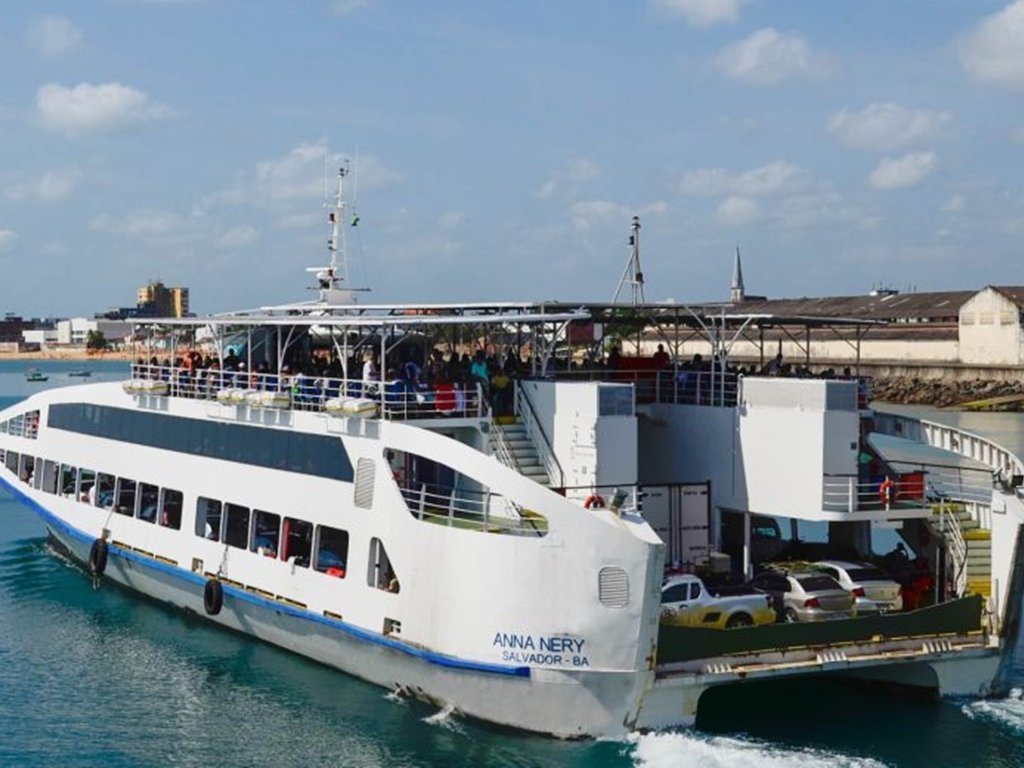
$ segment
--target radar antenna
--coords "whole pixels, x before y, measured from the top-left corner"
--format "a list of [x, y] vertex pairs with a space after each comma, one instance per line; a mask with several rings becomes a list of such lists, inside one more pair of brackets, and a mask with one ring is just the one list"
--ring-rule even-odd
[[620, 294], [627, 285], [630, 289], [632, 306], [636, 306], [645, 303], [644, 286], [644, 279], [640, 264], [640, 221], [638, 215], [632, 218], [631, 233], [628, 242], [630, 249], [630, 255], [629, 260], [616, 289], [612, 299], [612, 303], [618, 303]]

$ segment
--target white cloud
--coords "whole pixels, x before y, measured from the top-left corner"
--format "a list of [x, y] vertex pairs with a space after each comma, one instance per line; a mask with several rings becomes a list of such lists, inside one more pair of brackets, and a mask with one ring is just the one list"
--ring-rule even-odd
[[451, 231], [460, 228], [466, 219], [466, 214], [462, 211], [450, 211], [441, 215], [438, 220], [438, 225], [442, 230]]
[[651, 0], [651, 5], [656, 9], [669, 15], [681, 17], [691, 26], [703, 28], [722, 23], [733, 22], [738, 19], [740, 10], [747, 0]]
[[586, 158], [577, 158], [569, 161], [562, 167], [553, 171], [548, 179], [536, 192], [536, 196], [543, 199], [547, 199], [559, 194], [568, 198], [576, 197], [587, 182], [597, 177], [600, 173], [600, 169], [597, 164]]
[[14, 249], [17, 239], [17, 233], [12, 230], [5, 228], [0, 228], [0, 253], [6, 253], [11, 251]]
[[726, 195], [734, 195], [744, 197], [767, 196], [807, 187], [810, 183], [810, 176], [806, 170], [795, 164], [780, 160], [769, 164], [740, 173], [736, 173], [723, 168], [706, 168], [689, 172], [679, 181], [678, 189], [682, 194], [694, 196], [715, 197]]
[[56, 84], [43, 85], [37, 90], [36, 105], [40, 121], [45, 127], [72, 135], [84, 133], [114, 130], [171, 116], [172, 112], [168, 107], [153, 101], [144, 93], [134, 88], [117, 83], [92, 84], [84, 83], [69, 88]]
[[59, 202], [68, 198], [81, 182], [82, 174], [80, 170], [75, 168], [64, 170], [47, 172], [34, 181], [18, 183], [7, 189], [6, 196], [10, 199], [18, 201], [33, 201], [45, 203]]
[[958, 213], [963, 211], [966, 206], [966, 199], [964, 195], [959, 193], [952, 194], [942, 208], [943, 211], [951, 213]]
[[216, 245], [221, 248], [226, 250], [239, 248], [251, 245], [258, 241], [260, 237], [260, 231], [251, 225], [242, 225], [230, 229], [217, 238]]
[[[344, 162], [344, 156], [334, 153], [328, 154], [327, 143], [322, 141], [299, 144], [280, 157], [258, 163], [255, 170], [256, 192], [260, 198], [269, 201], [283, 202], [300, 200], [309, 202], [323, 199], [326, 170], [327, 175], [328, 194], [333, 194], [337, 170]], [[352, 166], [353, 173], [347, 180], [347, 191], [350, 198], [356, 186], [363, 189], [383, 188], [401, 182], [405, 177], [373, 155], [361, 155]], [[239, 203], [251, 197], [252, 190], [235, 189], [216, 197], [222, 202]]]
[[58, 15], [47, 15], [34, 18], [31, 22], [26, 32], [26, 43], [41, 56], [49, 58], [55, 58], [68, 53], [75, 49], [82, 39], [82, 32], [71, 20], [64, 16]]
[[724, 48], [716, 58], [716, 65], [728, 78], [756, 85], [775, 85], [790, 79], [819, 80], [828, 77], [828, 66], [825, 58], [812, 51], [806, 40], [797, 34], [779, 32], [772, 28], [764, 28], [755, 32], [747, 38]]
[[117, 218], [106, 214], [96, 217], [92, 223], [92, 228], [97, 231], [124, 237], [150, 239], [185, 233], [190, 227], [191, 219], [171, 211], [150, 209], [137, 211]]
[[937, 162], [936, 155], [932, 152], [915, 152], [896, 158], [884, 158], [870, 175], [868, 181], [871, 186], [877, 189], [887, 190], [913, 187], [925, 179], [935, 169]]
[[610, 201], [598, 200], [578, 201], [572, 204], [569, 209], [570, 217], [574, 227], [581, 232], [587, 232], [597, 225], [603, 222], [622, 222], [622, 228], [627, 227], [632, 215], [632, 211], [624, 205]]
[[902, 149], [933, 137], [951, 120], [950, 112], [912, 110], [892, 102], [870, 104], [857, 113], [845, 109], [833, 115], [829, 121], [828, 129], [839, 141], [848, 146], [862, 149], [888, 151]]
[[332, 0], [330, 7], [331, 12], [336, 15], [343, 16], [367, 6], [369, 0]]
[[751, 223], [759, 219], [762, 214], [761, 207], [755, 200], [740, 196], [729, 196], [720, 203], [715, 212], [715, 216], [718, 221], [729, 226], [738, 226]]
[[959, 44], [959, 54], [962, 65], [969, 75], [980, 81], [1017, 88], [1024, 88], [1024, 0], [1016, 0], [1000, 11], [983, 19]]

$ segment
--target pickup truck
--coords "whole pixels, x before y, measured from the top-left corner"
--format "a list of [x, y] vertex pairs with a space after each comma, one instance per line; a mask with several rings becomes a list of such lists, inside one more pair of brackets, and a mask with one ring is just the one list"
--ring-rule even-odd
[[669, 576], [662, 588], [662, 623], [684, 626], [719, 628], [733, 628], [773, 623], [778, 619], [768, 596], [744, 587], [732, 587], [717, 589], [708, 589], [699, 577], [689, 574]]

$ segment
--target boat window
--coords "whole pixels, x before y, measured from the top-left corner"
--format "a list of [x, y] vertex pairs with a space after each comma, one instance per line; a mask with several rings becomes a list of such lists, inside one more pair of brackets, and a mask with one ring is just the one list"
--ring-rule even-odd
[[301, 520], [286, 517], [283, 522], [282, 533], [283, 546], [281, 552], [281, 559], [294, 562], [294, 564], [303, 567], [309, 567], [312, 550], [313, 527], [311, 523]]
[[23, 436], [23, 430], [24, 420], [23, 416], [19, 414], [10, 420], [10, 424], [9, 431], [11, 435], [20, 437]]
[[140, 483], [139, 488], [139, 503], [138, 518], [146, 522], [152, 523], [156, 522], [159, 497], [159, 487], [148, 483]]
[[79, 472], [79, 501], [87, 503], [91, 505], [95, 505], [96, 488], [96, 475], [95, 471], [82, 468]]
[[96, 484], [95, 505], [104, 508], [111, 508], [114, 503], [115, 481], [114, 476], [103, 473], [98, 473]]
[[76, 491], [78, 473], [76, 468], [68, 465], [61, 465], [60, 472], [60, 491], [61, 495], [67, 498], [77, 498]]
[[20, 454], [14, 451], [7, 451], [5, 458], [5, 465], [10, 472], [17, 473], [19, 464]]
[[119, 478], [117, 488], [117, 502], [114, 509], [117, 513], [129, 516], [134, 516], [137, 486], [136, 481], [129, 479]]
[[326, 526], [317, 526], [317, 543], [315, 569], [331, 576], [342, 578], [346, 577], [349, 537], [348, 532]]
[[62, 403], [49, 406], [48, 427], [96, 437], [115, 439], [124, 444], [132, 444], [298, 473], [351, 482], [354, 474], [350, 459], [341, 440], [335, 436], [307, 434], [263, 427], [213, 422], [201, 419], [133, 411], [119, 408], [79, 403]]
[[55, 462], [48, 460], [43, 461], [42, 484], [42, 490], [47, 493], [56, 494], [58, 486], [58, 466]]
[[225, 506], [225, 529], [224, 542], [230, 546], [244, 549], [248, 549], [249, 536], [250, 508], [228, 502]]
[[24, 482], [30, 485], [34, 482], [34, 475], [35, 459], [31, 456], [23, 454], [21, 458], [21, 467], [19, 473], [19, 478]]
[[263, 510], [255, 510], [254, 515], [253, 535], [250, 550], [271, 557], [277, 557], [279, 549], [280, 525], [280, 516]]
[[38, 435], [40, 416], [40, 412], [37, 410], [28, 412], [25, 416], [24, 427], [24, 435], [26, 438], [35, 439]]
[[371, 539], [367, 579], [369, 586], [397, 594], [400, 590], [400, 584], [385, 550], [384, 546], [380, 539], [375, 537]]
[[214, 541], [219, 541], [221, 537], [222, 506], [221, 501], [200, 497], [197, 500], [196, 527], [196, 535]]
[[181, 528], [181, 523], [183, 504], [183, 495], [180, 491], [169, 489], [163, 489], [162, 515], [160, 517], [160, 525], [177, 530]]
[[32, 487], [36, 489], [42, 489], [43, 485], [43, 477], [44, 459], [37, 457], [34, 463], [34, 469], [31, 482]]

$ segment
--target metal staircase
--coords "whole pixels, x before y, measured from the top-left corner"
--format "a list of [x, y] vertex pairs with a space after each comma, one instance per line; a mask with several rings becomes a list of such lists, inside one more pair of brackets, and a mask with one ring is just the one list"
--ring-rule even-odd
[[502, 462], [526, 477], [546, 487], [550, 487], [550, 477], [543, 465], [538, 450], [528, 434], [524, 424], [517, 418], [512, 423], [501, 423], [497, 420], [492, 421], [490, 431], [493, 452]]
[[992, 560], [991, 531], [982, 527], [978, 519], [977, 506], [953, 502], [938, 504], [929, 523], [932, 534], [945, 542], [949, 560], [947, 570], [956, 594], [974, 593], [987, 597], [991, 597]]

